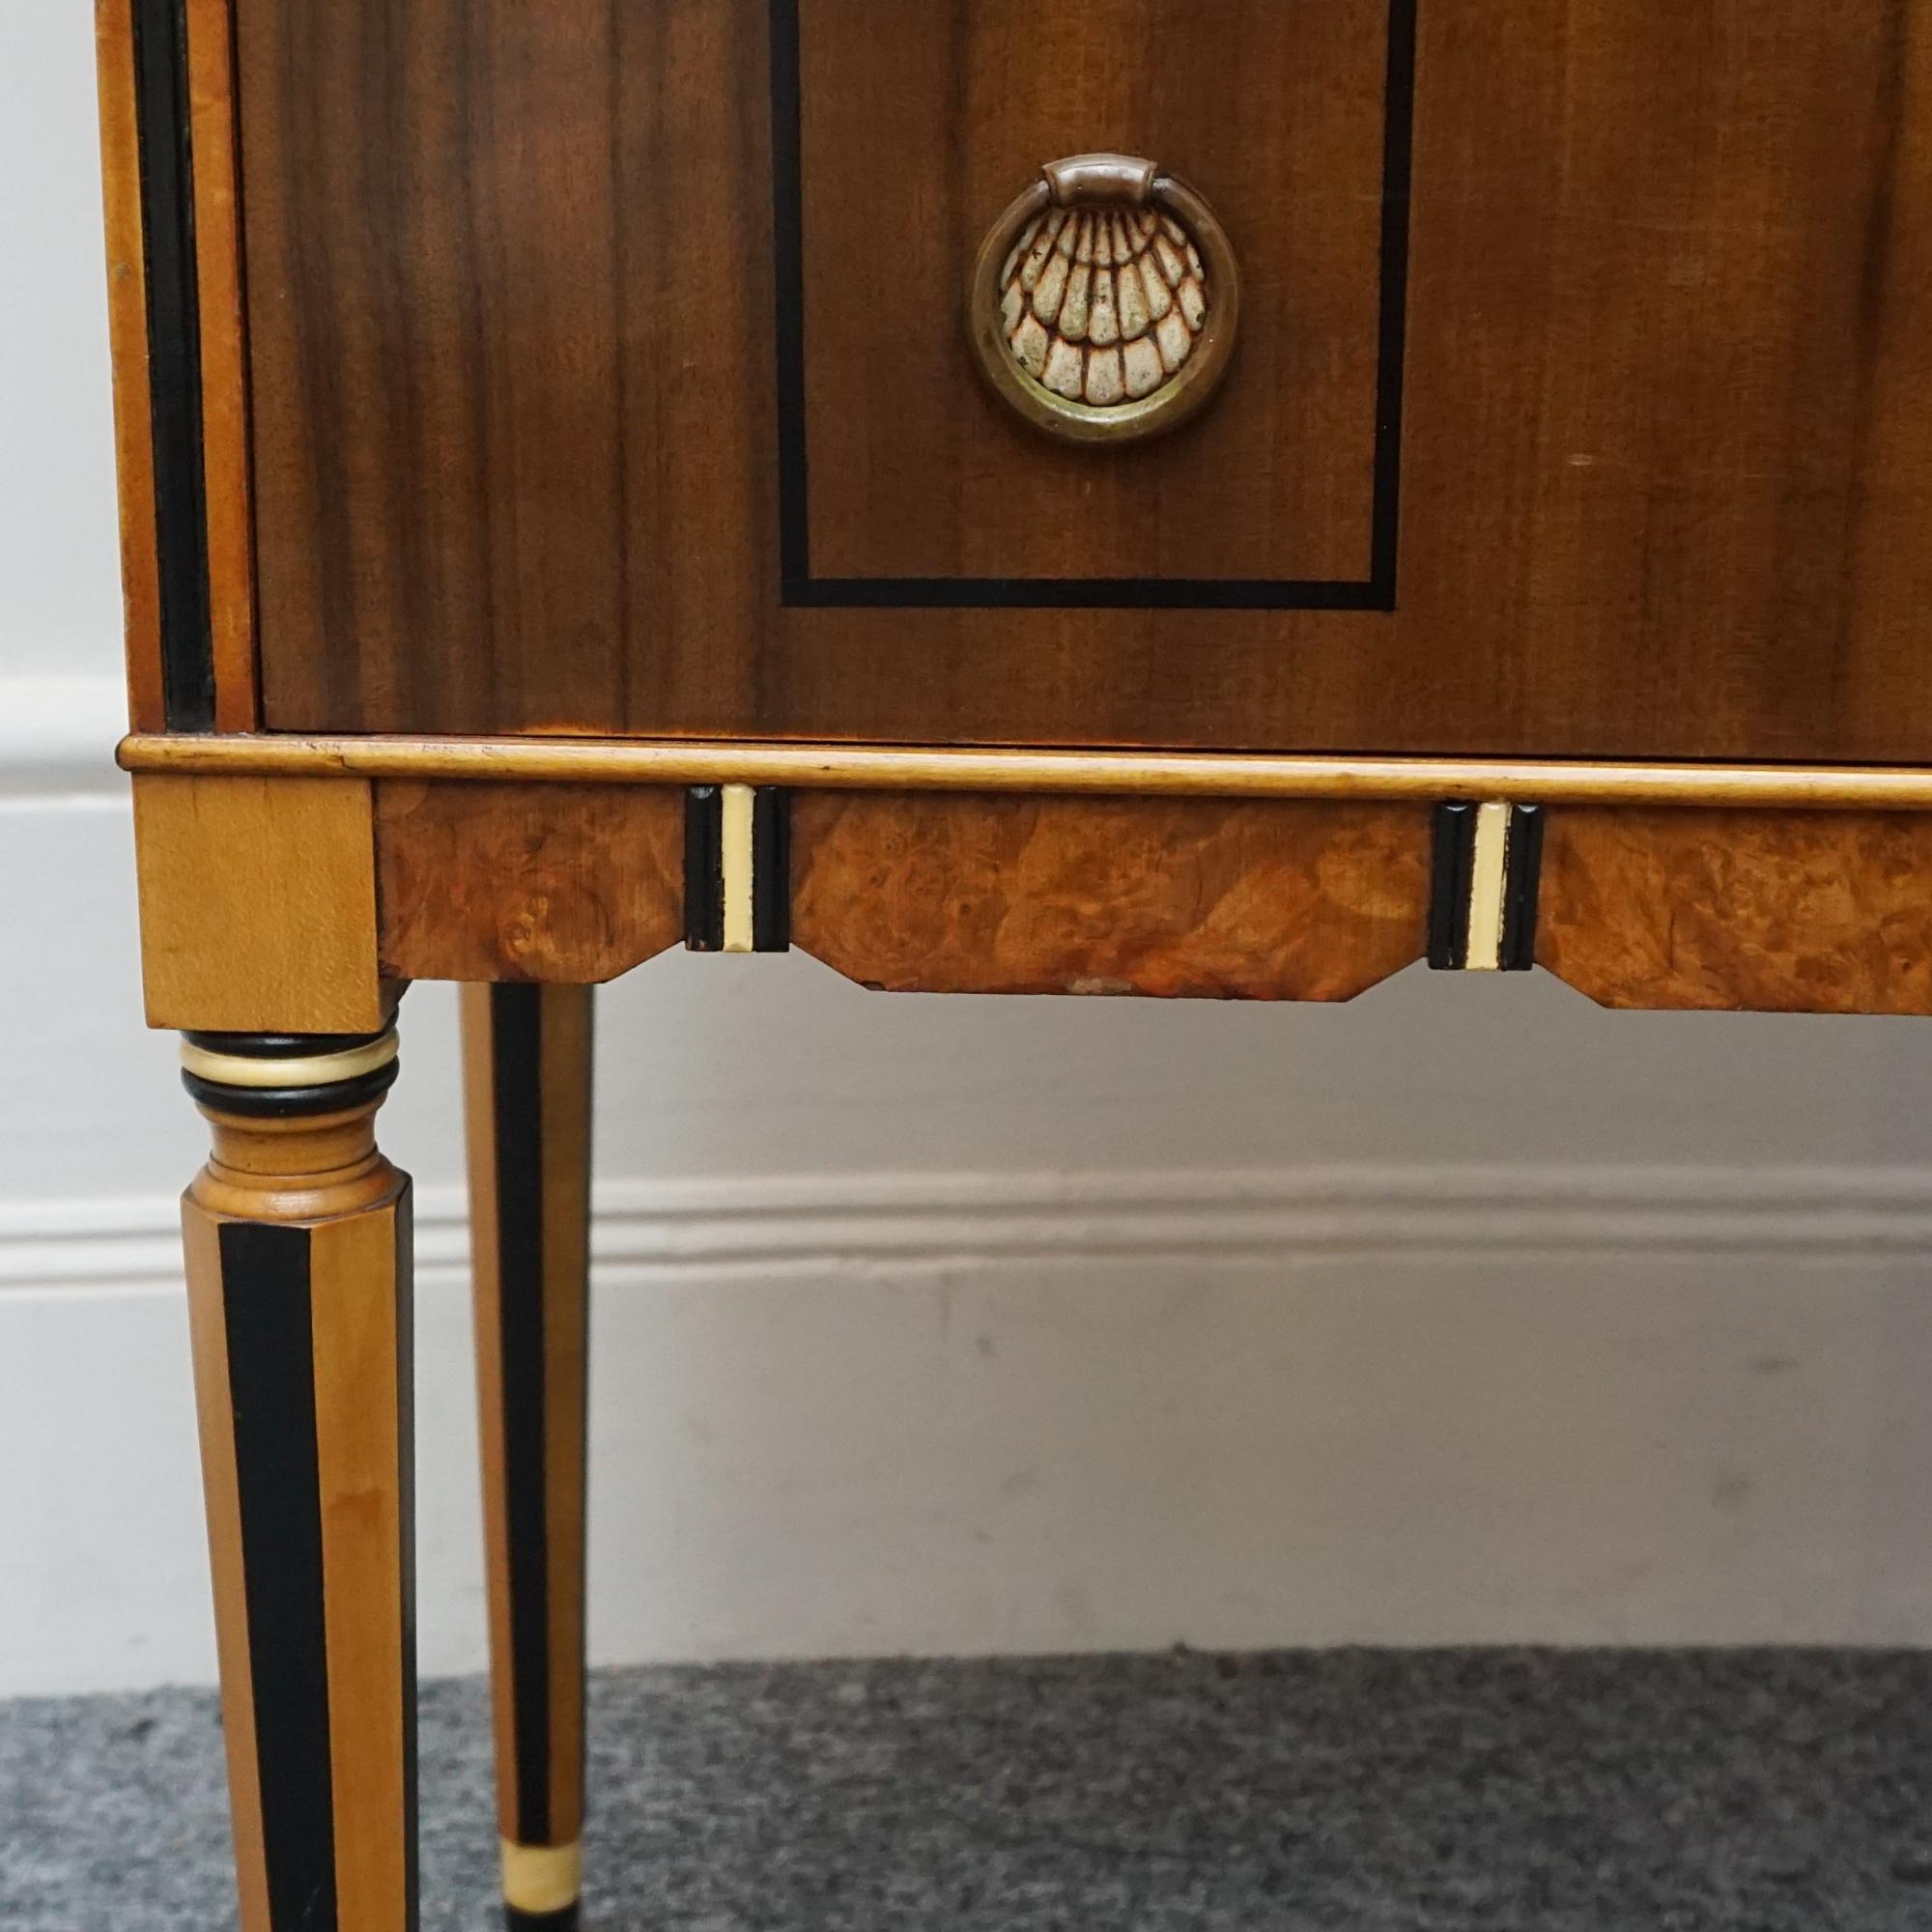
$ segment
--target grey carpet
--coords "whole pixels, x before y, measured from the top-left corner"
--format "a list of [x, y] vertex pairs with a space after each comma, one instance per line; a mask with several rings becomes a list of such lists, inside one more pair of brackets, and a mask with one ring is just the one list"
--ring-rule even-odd
[[[588, 1919], [595, 1932], [1060, 1932], [1343, 1928], [1354, 1932], [1920, 1932], [1932, 1919], [1932, 1654], [1351, 1652], [1236, 1658], [1207, 1656], [633, 1671], [600, 1675], [592, 1692]], [[0, 1705], [0, 1923], [9, 1932], [211, 1932], [233, 1925], [215, 1710], [209, 1695], [179, 1692]], [[494, 1851], [483, 1692], [469, 1682], [429, 1686], [423, 1698], [424, 1932], [489, 1932]]]

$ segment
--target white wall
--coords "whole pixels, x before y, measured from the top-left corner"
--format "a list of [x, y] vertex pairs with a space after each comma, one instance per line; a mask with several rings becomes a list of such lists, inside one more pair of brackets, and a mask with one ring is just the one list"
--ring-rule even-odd
[[[1343, 1641], [1932, 1641], [1932, 1319], [1931, 1028], [1885, 1022], [1604, 1015], [1549, 980], [1406, 976], [1346, 1009], [867, 997], [808, 960], [671, 957], [609, 990], [601, 1008], [593, 1624], [601, 1659]], [[126, 797], [104, 755], [119, 724], [111, 480], [87, 10], [41, 7], [9, 14], [0, 77], [0, 998], [11, 1020], [0, 1120], [0, 1692], [204, 1679], [213, 1670], [171, 1199], [201, 1154], [196, 1121], [174, 1082], [171, 1042], [140, 1032]], [[427, 1670], [475, 1667], [481, 1640], [451, 997], [425, 986], [405, 1007], [407, 1074], [384, 1117], [387, 1146], [421, 1187], [422, 1637]]]

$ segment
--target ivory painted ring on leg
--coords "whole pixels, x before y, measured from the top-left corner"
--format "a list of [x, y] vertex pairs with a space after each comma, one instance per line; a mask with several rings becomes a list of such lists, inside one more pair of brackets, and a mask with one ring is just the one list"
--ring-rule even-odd
[[398, 1056], [398, 1036], [392, 1026], [376, 1035], [334, 1043], [327, 1037], [240, 1037], [245, 1053], [209, 1044], [219, 1036], [183, 1036], [180, 1048], [183, 1068], [189, 1074], [210, 1085], [237, 1089], [288, 1090], [328, 1087], [355, 1081], [394, 1062]]
[[1034, 427], [1063, 441], [1085, 445], [1122, 444], [1167, 433], [1198, 415], [1226, 377], [1239, 325], [1240, 276], [1230, 238], [1198, 191], [1143, 157], [1094, 154], [1055, 162], [999, 217], [977, 257], [968, 298], [969, 331], [980, 368], [994, 391]]

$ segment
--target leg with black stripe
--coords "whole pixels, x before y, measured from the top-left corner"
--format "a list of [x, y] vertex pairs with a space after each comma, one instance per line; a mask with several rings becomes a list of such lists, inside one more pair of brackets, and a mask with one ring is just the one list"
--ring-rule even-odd
[[579, 1917], [583, 1771], [586, 1361], [593, 993], [585, 987], [499, 985], [464, 988], [464, 1037], [475, 1299], [503, 1892], [511, 1932], [574, 1932]]
[[213, 1127], [213, 1153], [184, 1200], [185, 1240], [243, 1932], [412, 1932], [417, 1922], [409, 1183], [376, 1150], [373, 1119], [395, 1073], [395, 1037], [391, 1030], [368, 1037], [186, 1035], [185, 1082]]

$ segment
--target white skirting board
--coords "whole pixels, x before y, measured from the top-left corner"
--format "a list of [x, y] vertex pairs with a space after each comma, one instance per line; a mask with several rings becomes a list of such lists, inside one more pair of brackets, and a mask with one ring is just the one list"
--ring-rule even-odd
[[[597, 1660], [1443, 1642], [1932, 1642], [1931, 1199], [1913, 1185], [1788, 1176], [1773, 1208], [1762, 1177], [1710, 1174], [1601, 1181], [1592, 1204], [1511, 1206], [1521, 1177], [1456, 1175], [1394, 1199], [1362, 1176], [1245, 1178], [1241, 1209], [1219, 1188], [1061, 1184], [1058, 1204], [970, 1177], [873, 1181], [869, 1204], [798, 1180], [727, 1199], [632, 1189], [600, 1220], [594, 1318], [592, 1632]], [[0, 1695], [207, 1680], [212, 1660], [182, 1301], [152, 1203], [69, 1226], [0, 1229]], [[480, 1668], [484, 1633], [462, 1229], [447, 1190], [426, 1197], [419, 1288], [420, 1632], [426, 1672]]]

